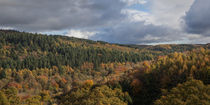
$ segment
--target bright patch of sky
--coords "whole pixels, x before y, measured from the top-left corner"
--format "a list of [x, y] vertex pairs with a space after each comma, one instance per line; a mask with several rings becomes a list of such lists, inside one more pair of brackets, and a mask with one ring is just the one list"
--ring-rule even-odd
[[73, 37], [82, 38], [86, 39], [90, 38], [90, 37], [95, 35], [96, 34], [98, 33], [93, 31], [92, 32], [88, 31], [75, 30], [71, 30], [67, 32], [66, 36]]
[[149, 7], [148, 9], [148, 5], [144, 4], [143, 5], [139, 4], [135, 4], [127, 8], [129, 9], [133, 9], [146, 12], [150, 12]]
[[61, 30], [57, 31], [48, 31], [40, 32], [41, 34], [54, 35], [66, 35], [68, 31], [69, 30]]
[[143, 4], [134, 4], [126, 8], [128, 9], [132, 9], [140, 11], [149, 12], [150, 12], [150, 10], [151, 2], [149, 1], [145, 1], [145, 3]]

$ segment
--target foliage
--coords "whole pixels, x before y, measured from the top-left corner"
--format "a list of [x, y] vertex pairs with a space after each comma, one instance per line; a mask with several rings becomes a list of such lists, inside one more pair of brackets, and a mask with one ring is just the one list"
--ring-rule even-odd
[[102, 85], [104, 86], [89, 88], [91, 87], [85, 88], [80, 88], [72, 91], [68, 94], [62, 97], [61, 98], [61, 105], [127, 105], [127, 104], [132, 102], [131, 99], [131, 97], [126, 92], [122, 92], [122, 90], [118, 89], [117, 88], [113, 89], [110, 88], [105, 85]]
[[0, 91], [0, 105], [10, 105], [10, 104], [7, 98], [4, 93]]
[[[205, 45], [158, 45], [154, 46], [144, 45], [125, 45], [111, 44], [100, 41], [94, 41], [63, 36], [55, 35], [54, 36], [28, 33], [11, 30], [0, 30], [0, 104], [21, 105], [43, 105], [62, 104], [66, 105], [73, 104], [77, 104], [100, 105], [100, 104], [121, 105], [127, 104], [132, 105], [149, 105], [153, 104], [155, 100], [162, 100], [161, 96], [166, 97], [169, 95], [178, 84], [185, 84], [188, 78], [193, 78], [201, 81], [206, 85], [210, 85], [210, 57], [209, 44]], [[163, 94], [161, 90], [167, 91], [170, 90], [167, 94]], [[204, 85], [197, 83], [197, 85], [205, 86]], [[196, 94], [194, 98], [199, 96]], [[196, 89], [198, 88], [196, 87], [191, 86]]]
[[[138, 53], [133, 51], [129, 51], [117, 50], [114, 48], [111, 49], [107, 47], [102, 47], [106, 45], [95, 42], [97, 46], [99, 44], [100, 46], [95, 47], [95, 45], [90, 45], [91, 42], [87, 40], [82, 40], [61, 36], [51, 36], [36, 34], [32, 34], [21, 32], [14, 32], [0, 31], [0, 44], [2, 47], [0, 50], [0, 67], [4, 68], [21, 69], [27, 68], [31, 70], [38, 68], [51, 68], [56, 65], [62, 74], [62, 68], [60, 67], [64, 65], [72, 67], [78, 67], [86, 62], [93, 63], [95, 68], [97, 69], [101, 63], [116, 62], [125, 62], [129, 61], [132, 62], [136, 62], [144, 60], [148, 60], [152, 59], [150, 54]], [[131, 48], [122, 48], [132, 50]], [[106, 46], [111, 46], [110, 44]], [[88, 44], [89, 46], [85, 45]]]
[[195, 80], [191, 80], [179, 85], [178, 83], [177, 87], [176, 87], [172, 89], [168, 92], [165, 92], [163, 96], [161, 96], [161, 98], [155, 101], [155, 105], [210, 105], [210, 85], [205, 85], [201, 82], [203, 81]]
[[[174, 53], [167, 56], [161, 56], [157, 59], [153, 61], [148, 62], [148, 61], [142, 63], [142, 66], [133, 71], [126, 75], [129, 75], [131, 80], [126, 84], [130, 84], [130, 87], [124, 86], [123, 87], [130, 89], [128, 90], [130, 94], [133, 98], [133, 103], [136, 105], [140, 104], [143, 105], [147, 105], [152, 104], [155, 100], [161, 96], [161, 90], [164, 89], [169, 90], [177, 85], [177, 84], [186, 82], [188, 77], [189, 78], [194, 78], [198, 80], [200, 80], [206, 84], [210, 84], [210, 62], [209, 57], [210, 59], [210, 54], [209, 50], [201, 49], [183, 53]], [[123, 82], [129, 81], [128, 80], [128, 78], [124, 78]]]

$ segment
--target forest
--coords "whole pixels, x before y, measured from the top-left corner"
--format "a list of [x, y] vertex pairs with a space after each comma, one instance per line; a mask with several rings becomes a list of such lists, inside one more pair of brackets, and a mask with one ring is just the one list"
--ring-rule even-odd
[[210, 105], [210, 44], [182, 44], [178, 45], [174, 44], [156, 45], [127, 45], [88, 40], [58, 35], [44, 35], [35, 33], [21, 32], [13, 30], [0, 30], [0, 105]]

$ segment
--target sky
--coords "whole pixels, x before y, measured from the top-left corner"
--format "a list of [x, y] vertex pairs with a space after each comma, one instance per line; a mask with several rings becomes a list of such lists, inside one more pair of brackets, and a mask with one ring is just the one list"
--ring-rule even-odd
[[87, 39], [104, 41], [112, 43], [131, 44], [203, 44], [210, 43], [210, 0], [0, 0], [0, 29], [12, 29], [29, 32], [40, 33], [51, 35], [63, 35], [67, 36]]

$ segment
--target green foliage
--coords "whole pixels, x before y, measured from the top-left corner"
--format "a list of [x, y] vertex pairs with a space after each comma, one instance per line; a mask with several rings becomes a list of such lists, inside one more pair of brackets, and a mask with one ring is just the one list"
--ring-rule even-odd
[[110, 88], [104, 85], [105, 86], [101, 86], [92, 88], [80, 88], [76, 90], [71, 91], [71, 92], [66, 95], [62, 97], [61, 98], [61, 105], [127, 105], [128, 103], [132, 103], [131, 99], [128, 93], [125, 92], [125, 93], [121, 90], [117, 88], [113, 89]]
[[[53, 65], [59, 67], [59, 70], [62, 74], [62, 70], [61, 66], [66, 65], [73, 67], [77, 67], [81, 66], [84, 62], [89, 62], [93, 63], [95, 68], [98, 68], [101, 63], [116, 62], [136, 62], [144, 60], [148, 60], [152, 59], [150, 54], [127, 51], [112, 49], [107, 48], [109, 47], [104, 47], [104, 43], [100, 42], [95, 42], [95, 45], [90, 45], [92, 42], [88, 40], [81, 40], [73, 38], [70, 38], [62, 36], [49, 36], [45, 35], [33, 34], [21, 32], [14, 32], [0, 31], [0, 43], [3, 47], [0, 50], [1, 54], [0, 61], [0, 67], [7, 68], [23, 69], [26, 68], [32, 70], [38, 68], [52, 68]], [[94, 47], [99, 45], [103, 47], [96, 47]], [[130, 47], [125, 49], [131, 49]], [[85, 45], [88, 44], [89, 46]]]
[[40, 93], [41, 99], [41, 100], [46, 102], [50, 100], [50, 96], [48, 91], [44, 91]]
[[203, 81], [195, 80], [191, 80], [179, 85], [178, 83], [177, 87], [176, 87], [172, 89], [168, 92], [165, 92], [163, 96], [161, 96], [161, 98], [155, 101], [154, 105], [210, 105], [210, 85], [205, 85], [201, 82]]
[[10, 104], [7, 98], [4, 93], [0, 91], [0, 105], [10, 105]]
[[7, 77], [6, 70], [4, 70], [0, 69], [0, 79], [2, 79]]
[[[20, 105], [20, 99], [17, 95], [18, 91], [16, 88], [12, 87], [6, 89], [3, 89], [1, 92], [1, 94], [5, 95], [5, 96], [7, 99], [6, 100], [8, 103], [8, 105], [10, 104], [11, 105]], [[5, 104], [0, 104], [3, 105]], [[5, 100], [4, 98], [3, 99]]]
[[41, 97], [39, 96], [35, 96], [30, 98], [29, 97], [26, 101], [26, 104], [29, 105], [42, 105], [41, 102]]

